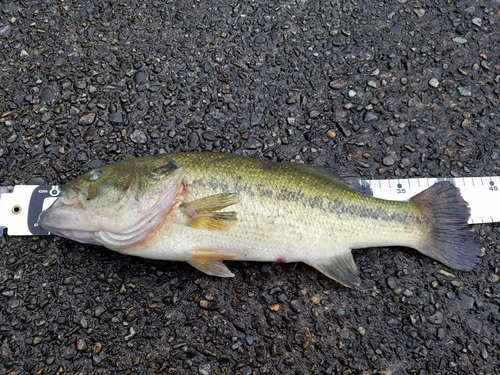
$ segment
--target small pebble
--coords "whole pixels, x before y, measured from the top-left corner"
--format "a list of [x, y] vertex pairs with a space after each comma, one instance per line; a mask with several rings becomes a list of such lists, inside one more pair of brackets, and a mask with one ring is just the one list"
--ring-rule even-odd
[[300, 302], [296, 300], [292, 300], [289, 304], [291, 310], [296, 313], [299, 314], [301, 311], [301, 307], [302, 307]]
[[43, 88], [40, 93], [40, 99], [43, 101], [48, 102], [54, 99], [54, 93], [51, 88], [45, 87], [47, 88]]
[[250, 125], [253, 126], [259, 125], [261, 122], [263, 117], [262, 114], [252, 114], [250, 120]]
[[16, 141], [17, 137], [18, 137], [16, 133], [12, 133], [7, 137], [6, 142], [8, 143], [12, 143]]
[[78, 339], [76, 342], [76, 348], [78, 351], [82, 351], [86, 349], [87, 347], [85, 341], [82, 339]]
[[94, 312], [94, 316], [98, 318], [99, 317], [106, 311], [102, 306], [98, 306], [95, 310]]
[[12, 29], [13, 28], [9, 25], [3, 26], [5, 27], [0, 28], [0, 37], [4, 38], [8, 38]]
[[119, 124], [123, 123], [124, 119], [123, 113], [121, 112], [112, 112], [111, 114], [110, 112], [109, 118], [110, 122], [114, 123], [115, 124]]
[[51, 355], [49, 355], [48, 357], [47, 355], [45, 362], [47, 365], [51, 365], [54, 361], [55, 360], [55, 356]]
[[136, 332], [132, 326], [129, 328], [129, 332], [128, 334], [124, 336], [125, 341], [128, 341], [132, 339], [136, 334]]
[[421, 8], [416, 8], [418, 9], [414, 9], [414, 13], [416, 14], [418, 18], [422, 18], [425, 14], [425, 10]]
[[478, 319], [473, 316], [469, 316], [467, 320], [468, 325], [472, 332], [476, 334], [480, 334], [482, 331], [483, 323]]
[[199, 142], [199, 137], [198, 133], [193, 131], [188, 136], [188, 147], [192, 149], [196, 148], [198, 146]]
[[446, 336], [446, 330], [444, 328], [440, 327], [437, 332], [437, 336], [438, 340], [443, 341]]
[[312, 335], [311, 335], [308, 327], [302, 327], [295, 335], [295, 340], [299, 346], [303, 347], [305, 349], [307, 348], [309, 344], [312, 340]]
[[101, 364], [102, 360], [99, 355], [93, 354], [92, 356], [92, 360], [95, 365]]
[[438, 311], [435, 312], [435, 313], [427, 317], [427, 321], [430, 323], [438, 325], [443, 323], [444, 319], [444, 315], [442, 312]]
[[458, 87], [459, 94], [462, 96], [466, 97], [470, 97], [472, 94], [470, 88], [466, 87]]
[[316, 110], [312, 110], [309, 112], [309, 116], [311, 119], [315, 119], [319, 117], [320, 113], [320, 111]]
[[78, 89], [85, 89], [87, 86], [87, 82], [82, 80], [75, 82], [75, 87]]
[[389, 137], [384, 138], [384, 143], [386, 143], [386, 144], [391, 146], [394, 145], [394, 138], [391, 136], [387, 136]]
[[374, 122], [378, 120], [379, 119], [379, 115], [376, 113], [372, 111], [366, 111], [363, 115], [363, 121], [366, 123]]
[[135, 143], [138, 144], [146, 144], [148, 141], [146, 134], [141, 130], [137, 129], [130, 135], [130, 139]]
[[239, 331], [243, 333], [245, 333], [247, 328], [245, 323], [240, 321], [235, 321], [237, 322], [233, 322], [234, 327]]
[[500, 279], [500, 278], [497, 274], [493, 273], [491, 273], [487, 278], [488, 282], [493, 283], [497, 283]]
[[329, 129], [326, 133], [327, 137], [331, 139], [334, 139], [336, 137], [336, 133], [334, 129]]
[[434, 88], [437, 88], [439, 84], [439, 81], [435, 78], [431, 78], [429, 81], [429, 85]]
[[461, 293], [459, 297], [459, 304], [461, 308], [467, 310], [472, 309], [474, 302], [474, 298], [471, 297], [463, 293]]
[[463, 44], [467, 43], [467, 39], [466, 39], [462, 37], [455, 37], [454, 39], [453, 37], [453, 42], [455, 42], [457, 44]]
[[387, 156], [383, 158], [382, 163], [386, 166], [391, 166], [395, 164], [395, 163], [394, 159], [390, 156]]
[[80, 117], [79, 121], [77, 122], [81, 125], [91, 125], [94, 121], [96, 117], [96, 113], [92, 112], [88, 113], [87, 113]]
[[211, 368], [210, 364], [206, 363], [208, 364], [201, 364], [199, 365], [198, 374], [201, 375], [211, 375]]
[[147, 73], [144, 71], [139, 71], [135, 73], [134, 78], [135, 83], [139, 85], [147, 81], [148, 77]]
[[347, 82], [346, 80], [342, 79], [338, 79], [331, 81], [329, 84], [330, 88], [334, 89], [335, 90], [340, 90], [346, 87], [348, 83]]
[[102, 344], [99, 342], [97, 342], [92, 345], [92, 351], [94, 354], [98, 354], [102, 349]]

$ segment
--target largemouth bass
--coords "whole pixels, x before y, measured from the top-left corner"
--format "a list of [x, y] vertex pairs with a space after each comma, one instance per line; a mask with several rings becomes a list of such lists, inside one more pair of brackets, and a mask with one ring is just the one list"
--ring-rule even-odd
[[224, 260], [289, 262], [305, 262], [329, 277], [348, 287], [358, 287], [360, 282], [350, 249], [386, 246], [401, 246], [410, 247], [457, 270], [470, 271], [479, 261], [481, 252], [468, 228], [469, 210], [458, 189], [448, 182], [439, 182], [406, 202], [387, 201], [355, 193], [337, 174], [323, 167], [257, 160], [228, 154], [204, 153], [181, 153], [146, 156], [101, 167], [90, 171], [61, 188], [62, 195], [39, 218], [39, 226], [54, 234], [81, 242], [101, 245], [121, 253], [145, 258], [184, 261], [209, 275], [231, 277], [235, 275], [223, 264]]

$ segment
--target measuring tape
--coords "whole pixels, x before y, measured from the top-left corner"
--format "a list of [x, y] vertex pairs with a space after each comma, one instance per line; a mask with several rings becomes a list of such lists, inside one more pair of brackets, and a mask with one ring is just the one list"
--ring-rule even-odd
[[471, 213], [468, 223], [473, 224], [500, 222], [500, 177], [495, 176], [493, 177], [471, 177], [449, 178], [421, 178], [386, 180], [361, 180], [355, 185], [355, 190], [360, 193], [378, 198], [389, 200], [403, 201], [407, 200], [428, 188], [438, 182], [447, 181], [451, 183], [459, 189], [463, 198], [469, 205]]
[[[437, 178], [425, 178], [378, 180], [359, 180], [354, 187], [355, 191], [366, 195], [388, 200], [402, 201], [407, 200], [438, 182], [447, 181], [459, 188], [462, 196], [468, 203], [471, 210], [471, 215], [469, 219], [469, 224], [475, 224], [500, 222], [500, 177], [489, 177]], [[60, 194], [60, 187], [53, 185], [18, 185], [11, 191], [5, 187], [0, 187], [0, 237], [4, 228], [8, 228], [8, 235], [15, 236], [48, 235], [49, 233], [39, 228], [37, 223], [40, 213], [51, 205]]]

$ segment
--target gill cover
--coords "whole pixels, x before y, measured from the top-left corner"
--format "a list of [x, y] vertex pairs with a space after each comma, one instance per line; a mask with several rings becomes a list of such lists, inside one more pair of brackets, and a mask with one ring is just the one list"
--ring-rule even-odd
[[163, 155], [154, 155], [120, 162], [92, 170], [64, 186], [61, 190], [62, 194], [49, 209], [45, 210], [39, 217], [39, 226], [52, 233], [78, 241], [102, 245], [114, 250], [123, 249], [143, 240], [162, 223], [176, 199], [181, 188], [184, 173], [173, 160], [167, 158]]

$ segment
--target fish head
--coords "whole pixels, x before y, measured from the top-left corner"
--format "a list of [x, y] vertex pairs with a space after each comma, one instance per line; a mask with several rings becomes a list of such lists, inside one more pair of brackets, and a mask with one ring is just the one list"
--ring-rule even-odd
[[132, 239], [136, 240], [143, 238], [161, 223], [176, 200], [181, 190], [184, 171], [166, 155], [156, 155], [124, 161], [94, 169], [61, 187], [61, 196], [46, 210], [41, 213], [38, 223], [41, 228], [55, 234], [82, 242], [100, 244], [111, 248], [114, 246], [101, 239], [106, 233], [129, 238], [128, 244], [132, 243]]

